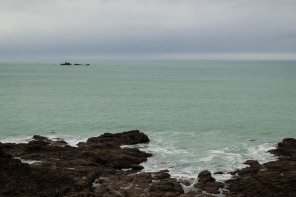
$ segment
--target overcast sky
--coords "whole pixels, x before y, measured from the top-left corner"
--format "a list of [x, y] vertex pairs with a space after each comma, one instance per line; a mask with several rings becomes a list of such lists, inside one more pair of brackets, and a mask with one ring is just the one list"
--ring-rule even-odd
[[19, 59], [60, 59], [64, 60], [79, 59], [208, 59], [296, 59], [296, 0], [0, 0], [0, 60]]

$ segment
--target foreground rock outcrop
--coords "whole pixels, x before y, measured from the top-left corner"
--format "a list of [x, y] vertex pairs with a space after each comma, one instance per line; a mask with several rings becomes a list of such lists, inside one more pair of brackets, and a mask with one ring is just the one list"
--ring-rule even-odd
[[[86, 142], [79, 142], [77, 147], [71, 147], [61, 139], [51, 140], [42, 136], [33, 136], [33, 140], [26, 144], [0, 143], [0, 196], [76, 196], [129, 197], [145, 196], [158, 197], [166, 196], [177, 197], [213, 196], [218, 194], [226, 196], [296, 196], [296, 139], [284, 139], [275, 150], [269, 152], [278, 156], [279, 160], [261, 164], [253, 159], [245, 162], [248, 167], [232, 172], [233, 178], [224, 183], [215, 181], [210, 171], [205, 170], [199, 173], [197, 179], [190, 182], [172, 178], [167, 170], [156, 172], [138, 172], [144, 167], [140, 165], [152, 155], [135, 148], [121, 148], [122, 145], [131, 145], [150, 142], [148, 136], [137, 130], [114, 134], [106, 133], [98, 137], [89, 138]], [[185, 194], [183, 188], [187, 188]]]
[[242, 196], [240, 197], [249, 196], [280, 196], [284, 197], [291, 196], [296, 196], [296, 139], [288, 138], [279, 143], [276, 149], [268, 151], [278, 156], [278, 160], [265, 163], [260, 165], [258, 161], [248, 161], [244, 163], [250, 166], [233, 172], [234, 178], [226, 181], [226, 187], [230, 192], [226, 192], [227, 196]]
[[[115, 134], [106, 133], [98, 137], [89, 138], [86, 142], [80, 142], [77, 147], [71, 147], [64, 141], [60, 139], [51, 140], [42, 136], [34, 136], [32, 140], [28, 144], [0, 143], [0, 196], [88, 196], [138, 196], [141, 194], [147, 196], [151, 193], [155, 196], [166, 196], [167, 191], [173, 193], [175, 197], [184, 192], [180, 184], [176, 179], [172, 179], [168, 173], [163, 171], [152, 173], [145, 173], [137, 174], [137, 172], [144, 168], [140, 164], [152, 155], [135, 148], [121, 148], [120, 145], [130, 145], [149, 142], [149, 137], [137, 130]], [[164, 183], [162, 187], [160, 183]], [[29, 162], [30, 164], [23, 162]]]

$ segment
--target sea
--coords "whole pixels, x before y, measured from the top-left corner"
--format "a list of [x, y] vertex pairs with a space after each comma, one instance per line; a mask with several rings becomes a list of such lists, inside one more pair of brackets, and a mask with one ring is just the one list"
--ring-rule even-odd
[[[90, 137], [97, 136], [107, 132], [114, 133], [132, 130], [140, 130], [149, 136], [151, 143], [135, 145], [142, 150], [154, 155], [143, 163], [144, 171], [156, 171], [168, 169], [173, 177], [184, 179], [196, 178], [199, 172], [206, 169], [212, 172], [222, 171], [226, 172], [245, 167], [243, 162], [250, 159], [257, 160], [261, 163], [277, 159], [266, 151], [274, 148], [278, 142], [285, 138], [296, 138], [296, 61], [92, 61], [70, 61], [74, 63], [89, 63], [91, 66], [61, 66], [59, 61], [53, 62], [0, 62], [0, 142], [26, 143], [35, 135], [42, 135], [51, 138], [63, 138], [72, 146]], [[215, 175], [218, 180], [226, 180], [230, 175]]]

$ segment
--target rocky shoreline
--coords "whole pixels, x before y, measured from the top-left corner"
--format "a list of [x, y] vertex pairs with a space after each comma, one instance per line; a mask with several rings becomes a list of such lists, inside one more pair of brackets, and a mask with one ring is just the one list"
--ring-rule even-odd
[[268, 151], [278, 156], [278, 160], [262, 164], [254, 160], [249, 160], [244, 163], [249, 166], [232, 172], [216, 172], [220, 173], [229, 173], [233, 175], [231, 179], [224, 182], [217, 182], [207, 170], [200, 172], [194, 184], [184, 180], [179, 180], [172, 178], [167, 170], [156, 172], [140, 172], [144, 168], [140, 164], [153, 155], [134, 148], [121, 148], [122, 145], [131, 145], [150, 142], [148, 136], [136, 130], [114, 134], [106, 133], [98, 137], [89, 138], [86, 142], [81, 142], [75, 147], [71, 147], [63, 139], [56, 139], [52, 140], [42, 136], [35, 135], [28, 144], [0, 143], [0, 196], [72, 196], [133, 197], [142, 196], [161, 197], [165, 196], [172, 197], [215, 196], [296, 196], [296, 139], [285, 139], [279, 143], [276, 149]]

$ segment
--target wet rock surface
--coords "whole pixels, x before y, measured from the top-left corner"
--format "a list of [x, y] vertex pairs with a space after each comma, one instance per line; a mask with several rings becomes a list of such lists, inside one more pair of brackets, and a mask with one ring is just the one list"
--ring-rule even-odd
[[[112, 134], [106, 133], [100, 137], [90, 138], [87, 142], [79, 143], [78, 147], [71, 147], [64, 141], [60, 139], [51, 140], [42, 136], [33, 136], [33, 140], [26, 144], [18, 144], [10, 143], [0, 144], [0, 196], [90, 196], [94, 195], [95, 187], [92, 186], [95, 180], [104, 174], [112, 175], [118, 173], [121, 169], [130, 168], [129, 173], [134, 173], [143, 168], [140, 164], [152, 155], [135, 148], [121, 148], [120, 145], [127, 144], [125, 145], [149, 142], [149, 138], [144, 134], [136, 130], [117, 134]], [[24, 162], [32, 163], [30, 165]]]
[[216, 180], [212, 177], [211, 172], [207, 171], [209, 170], [203, 170], [205, 171], [201, 171], [198, 176], [198, 183], [194, 184], [194, 187], [204, 191], [208, 193], [217, 194], [221, 193], [219, 189], [222, 188], [220, 189], [224, 188], [224, 184], [221, 182], [216, 182]]
[[122, 145], [131, 145], [149, 142], [149, 138], [143, 133], [136, 130], [116, 134], [106, 133], [98, 137], [89, 138], [86, 142], [80, 142], [77, 147], [71, 147], [66, 142], [61, 139], [57, 139], [51, 140], [45, 137], [35, 135], [29, 143], [16, 144], [10, 143], [0, 144], [0, 196], [109, 196], [177, 196], [184, 193], [181, 184], [175, 179], [171, 178], [167, 171], [161, 171], [152, 173], [137, 173], [144, 168], [141, 163], [147, 160], [152, 155], [136, 148], [120, 147]]
[[285, 139], [278, 144], [277, 148], [268, 152], [279, 156], [278, 160], [269, 162], [263, 164], [259, 164], [259, 162], [250, 160], [244, 163], [250, 166], [247, 167], [231, 173], [236, 174], [233, 178], [225, 182], [226, 188], [230, 191], [225, 193], [228, 196], [242, 196], [240, 197], [249, 196], [296, 196], [296, 139]]
[[[179, 197], [216, 196], [296, 196], [296, 140], [289, 138], [278, 144], [277, 149], [269, 151], [278, 156], [280, 160], [261, 164], [254, 160], [249, 160], [244, 163], [249, 166], [231, 173], [234, 177], [224, 183], [218, 182], [213, 178], [211, 172], [205, 170], [199, 173], [197, 179], [189, 181], [172, 178], [167, 170], [156, 172], [140, 172], [144, 167], [140, 164], [152, 155], [135, 148], [126, 147], [121, 149], [121, 145], [131, 145], [149, 142], [149, 137], [137, 130], [114, 134], [106, 133], [98, 137], [89, 138], [86, 142], [81, 142], [75, 147], [71, 147], [63, 139], [56, 139], [52, 140], [42, 136], [35, 135], [28, 144], [0, 143], [0, 196], [99, 196], [106, 197], [121, 196], [125, 197], [148, 196], [154, 197], [163, 196]], [[225, 172], [217, 172], [221, 174]]]

